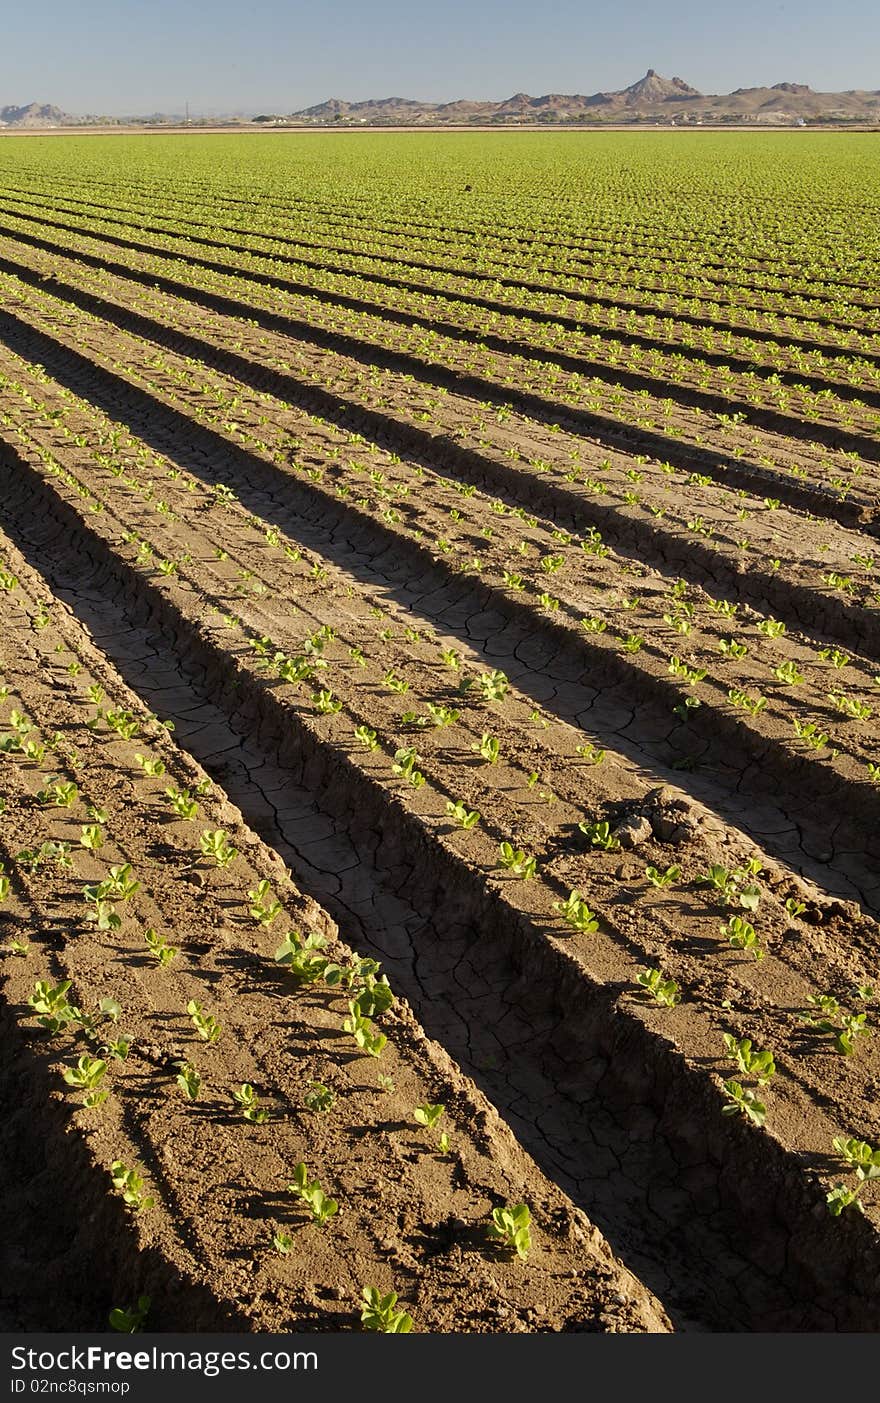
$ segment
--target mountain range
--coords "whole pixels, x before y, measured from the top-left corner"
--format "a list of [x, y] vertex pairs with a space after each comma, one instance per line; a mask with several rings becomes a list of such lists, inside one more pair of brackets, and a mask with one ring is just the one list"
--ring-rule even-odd
[[838, 93], [820, 93], [803, 84], [784, 82], [768, 87], [740, 88], [727, 95], [705, 95], [679, 77], [666, 79], [650, 68], [644, 77], [626, 88], [589, 95], [552, 93], [537, 97], [521, 92], [501, 102], [462, 100], [445, 103], [429, 103], [393, 97], [352, 103], [335, 98], [290, 114], [287, 118], [263, 116], [256, 121], [322, 125], [342, 123], [394, 125], [580, 123], [616, 124], [660, 121], [691, 124], [717, 122], [772, 124], [825, 121], [880, 121], [880, 91], [849, 91]]
[[[730, 124], [781, 125], [824, 123], [880, 124], [880, 91], [851, 90], [835, 93], [815, 92], [806, 84], [782, 82], [769, 87], [739, 88], [727, 95], [705, 95], [679, 77], [666, 79], [650, 68], [643, 78], [625, 88], [586, 95], [549, 93], [535, 98], [522, 91], [503, 101], [463, 100], [440, 103], [393, 97], [350, 102], [336, 98], [284, 115], [194, 117], [190, 125], [223, 124], [239, 126], [249, 121], [266, 125], [363, 125], [396, 126], [580, 124], [589, 125], [659, 123], [670, 125]], [[20, 130], [73, 126], [120, 125], [164, 126], [183, 123], [179, 114], [155, 114], [137, 117], [74, 116], [49, 103], [0, 107], [0, 128]]]

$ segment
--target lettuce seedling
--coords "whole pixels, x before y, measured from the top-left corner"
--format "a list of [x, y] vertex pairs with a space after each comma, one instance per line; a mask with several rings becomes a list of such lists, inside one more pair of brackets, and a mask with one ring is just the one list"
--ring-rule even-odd
[[412, 1318], [407, 1312], [395, 1310], [399, 1296], [392, 1290], [383, 1296], [376, 1287], [369, 1286], [364, 1288], [361, 1315], [362, 1326], [365, 1331], [388, 1333], [411, 1333], [413, 1326]]
[[602, 749], [599, 749], [590, 744], [585, 744], [576, 746], [576, 753], [588, 763], [594, 765], [599, 765], [604, 761], [606, 752]]
[[272, 1240], [273, 1245], [280, 1255], [284, 1256], [292, 1254], [294, 1246], [294, 1240], [293, 1235], [282, 1230], [279, 1230], [274, 1233]]
[[[276, 949], [274, 956], [275, 961], [286, 966], [297, 981], [302, 984], [313, 984], [326, 975], [332, 975], [339, 967], [332, 964], [328, 957], [318, 953], [327, 943], [326, 938], [317, 932], [311, 932], [305, 938], [297, 930], [289, 930], [282, 944]], [[336, 982], [330, 978], [327, 982]]]
[[190, 1000], [187, 1005], [187, 1011], [199, 1037], [203, 1040], [212, 1045], [219, 1041], [221, 1026], [214, 1016], [204, 1014], [203, 1006], [194, 1000]]
[[35, 990], [28, 1000], [28, 1004], [38, 1017], [38, 1022], [53, 1035], [72, 1022], [77, 1022], [80, 1018], [80, 1010], [68, 1001], [67, 994], [72, 986], [72, 981], [66, 980], [53, 987], [46, 980], [38, 980], [35, 984]]
[[644, 875], [651, 885], [659, 889], [665, 889], [681, 878], [681, 868], [675, 864], [668, 867], [662, 872], [652, 865], [645, 868]]
[[530, 1222], [530, 1211], [524, 1203], [511, 1206], [497, 1208], [492, 1211], [488, 1232], [490, 1237], [498, 1241], [506, 1248], [514, 1251], [522, 1260], [526, 1260], [531, 1247]]
[[467, 830], [472, 829], [479, 821], [481, 816], [479, 811], [470, 811], [462, 800], [446, 802], [446, 815], [454, 821], [457, 827]]
[[592, 846], [608, 851], [617, 851], [620, 846], [619, 840], [611, 833], [610, 824], [606, 821], [588, 823], [583, 821], [578, 824], [579, 830], [586, 836]]
[[443, 1104], [432, 1104], [427, 1102], [415, 1108], [413, 1115], [417, 1124], [432, 1130], [437, 1124], [444, 1114], [445, 1108]]
[[305, 1105], [311, 1110], [317, 1112], [326, 1112], [330, 1110], [335, 1102], [336, 1096], [332, 1089], [318, 1081], [309, 1082], [309, 1088], [304, 1096]]
[[583, 933], [593, 933], [598, 930], [599, 922], [586, 903], [577, 889], [572, 889], [565, 902], [558, 901], [553, 904], [553, 909], [574, 929]]
[[165, 773], [165, 767], [164, 763], [161, 759], [148, 757], [140, 753], [135, 753], [135, 761], [146, 776], [155, 777], [160, 776]]
[[187, 820], [193, 819], [198, 812], [199, 806], [188, 790], [179, 790], [174, 785], [164, 791], [165, 796], [169, 801], [173, 810], [178, 817]]
[[217, 867], [224, 868], [231, 863], [237, 855], [238, 850], [230, 845], [225, 830], [204, 830], [200, 837], [200, 848], [203, 855], [213, 859]]
[[358, 725], [354, 731], [355, 739], [369, 750], [375, 750], [378, 746], [377, 732], [366, 725]]
[[660, 970], [656, 968], [647, 967], [640, 970], [637, 976], [637, 982], [652, 999], [659, 1005], [674, 1007], [680, 1003], [681, 996], [678, 984], [673, 979], [665, 977]]
[[738, 949], [745, 951], [751, 950], [757, 962], [766, 954], [760, 945], [753, 925], [742, 917], [732, 916], [727, 923], [720, 926], [720, 933], [726, 937], [731, 945]]
[[872, 1036], [872, 1031], [867, 1025], [867, 1013], [851, 1014], [842, 1009], [836, 999], [830, 995], [812, 995], [807, 997], [807, 1003], [812, 1006], [798, 1014], [800, 1021], [822, 1032], [832, 1034], [835, 1050], [846, 1056], [854, 1055], [855, 1045], [858, 1038]]
[[108, 1318], [111, 1328], [119, 1332], [132, 1334], [140, 1331], [146, 1319], [151, 1303], [151, 1298], [147, 1295], [140, 1295], [136, 1305], [125, 1309], [115, 1308], [111, 1311]]
[[125, 1203], [135, 1209], [138, 1213], [147, 1211], [155, 1205], [155, 1198], [146, 1194], [144, 1188], [144, 1179], [136, 1170], [130, 1169], [121, 1161], [114, 1161], [111, 1167], [111, 1177], [114, 1188], [121, 1193]]
[[349, 1015], [343, 1022], [344, 1031], [351, 1034], [359, 1048], [370, 1056], [379, 1058], [387, 1042], [387, 1037], [376, 1029], [371, 1019], [360, 1012], [356, 1001], [352, 1000], [348, 1003]]
[[242, 1108], [243, 1119], [254, 1124], [264, 1124], [269, 1118], [269, 1110], [258, 1105], [259, 1098], [252, 1085], [244, 1082], [239, 1089], [232, 1092], [232, 1096]]
[[510, 871], [514, 875], [526, 880], [535, 876], [537, 869], [537, 859], [533, 856], [528, 856], [523, 849], [516, 849], [509, 842], [505, 841], [499, 845], [499, 851], [501, 866]]
[[89, 850], [93, 851], [97, 851], [103, 846], [105, 839], [105, 833], [102, 827], [96, 824], [82, 826], [80, 840], [80, 845]]
[[472, 744], [471, 749], [477, 752], [487, 763], [494, 764], [497, 762], [500, 751], [500, 745], [498, 739], [484, 732], [479, 742]]
[[177, 1064], [180, 1069], [176, 1077], [176, 1081], [189, 1100], [194, 1101], [198, 1099], [202, 1079], [196, 1068], [187, 1062], [183, 1061]]
[[132, 739], [139, 731], [139, 721], [132, 712], [122, 709], [108, 709], [105, 714], [105, 719], [109, 727], [126, 740]]
[[309, 1180], [307, 1167], [303, 1161], [295, 1166], [293, 1181], [286, 1187], [294, 1196], [302, 1199], [310, 1208], [315, 1222], [321, 1225], [338, 1212], [338, 1203], [324, 1193], [318, 1180]]
[[733, 1035], [724, 1033], [724, 1041], [728, 1058], [736, 1063], [741, 1073], [754, 1079], [763, 1087], [775, 1076], [776, 1068], [773, 1054], [767, 1050], [759, 1052], [753, 1049], [752, 1041], [748, 1038], [738, 1039]]
[[479, 674], [475, 680], [475, 684], [481, 692], [485, 701], [502, 701], [509, 689], [509, 682], [505, 674], [496, 668], [490, 672]]
[[167, 936], [163, 933], [157, 933], [154, 928], [147, 928], [144, 933], [145, 942], [150, 952], [162, 968], [166, 967], [179, 953], [179, 947], [175, 947], [169, 944]]
[[98, 1089], [107, 1069], [106, 1061], [99, 1058], [93, 1058], [87, 1054], [83, 1054], [79, 1058], [75, 1066], [64, 1070], [63, 1078], [67, 1084], [85, 1092], [84, 1105], [88, 1108], [94, 1108], [101, 1104], [108, 1096], [108, 1090]]
[[262, 879], [255, 890], [250, 890], [246, 893], [251, 900], [250, 915], [262, 925], [268, 926], [282, 912], [282, 906], [271, 894], [271, 885], [268, 879]]
[[57, 779], [50, 779], [44, 788], [37, 792], [36, 797], [39, 803], [61, 807], [70, 807], [76, 802], [78, 795], [78, 789], [75, 783], [61, 781]]
[[728, 1098], [728, 1104], [722, 1107], [722, 1114], [729, 1115], [743, 1114], [757, 1126], [763, 1126], [766, 1115], [766, 1106], [759, 1100], [751, 1089], [744, 1089], [738, 1081], [730, 1079], [724, 1082], [724, 1090]]

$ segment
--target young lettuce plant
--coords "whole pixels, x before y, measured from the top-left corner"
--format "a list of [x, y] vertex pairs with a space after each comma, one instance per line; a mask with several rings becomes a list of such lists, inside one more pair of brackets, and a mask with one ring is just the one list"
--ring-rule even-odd
[[251, 901], [250, 914], [259, 924], [267, 926], [282, 912], [282, 906], [274, 897], [271, 892], [271, 883], [266, 879], [262, 879], [254, 890], [248, 890], [247, 894]]
[[199, 1037], [210, 1045], [214, 1045], [219, 1041], [221, 1026], [214, 1016], [205, 1014], [202, 1005], [194, 1000], [190, 1000], [187, 1005], [187, 1011]]
[[488, 1227], [488, 1235], [507, 1249], [514, 1251], [521, 1260], [526, 1261], [531, 1247], [530, 1220], [530, 1211], [525, 1203], [493, 1209], [491, 1216], [491, 1221]]
[[317, 1179], [309, 1180], [307, 1166], [303, 1161], [295, 1165], [293, 1181], [286, 1187], [294, 1196], [300, 1198], [309, 1206], [316, 1224], [321, 1225], [338, 1212], [338, 1202], [326, 1195]]
[[527, 855], [523, 849], [516, 849], [509, 842], [505, 841], [499, 845], [500, 864], [514, 875], [524, 880], [528, 880], [535, 876], [537, 869], [537, 859], [532, 855]]
[[238, 850], [229, 844], [227, 833], [223, 830], [204, 830], [200, 837], [200, 849], [203, 855], [213, 860], [217, 868], [224, 868], [230, 864], [237, 855]]
[[110, 1313], [108, 1319], [111, 1328], [121, 1333], [131, 1334], [140, 1332], [144, 1324], [151, 1305], [151, 1298], [147, 1295], [141, 1295], [138, 1299], [136, 1304], [125, 1308], [114, 1308]]
[[553, 904], [553, 909], [574, 929], [582, 933], [593, 933], [598, 930], [599, 922], [586, 903], [577, 889], [572, 889], [566, 901], [558, 901]]
[[384, 1295], [376, 1287], [368, 1286], [363, 1289], [362, 1298], [361, 1322], [365, 1331], [385, 1333], [411, 1333], [413, 1326], [412, 1317], [405, 1311], [396, 1309], [398, 1297], [393, 1290]]
[[80, 1018], [80, 1010], [68, 1002], [67, 995], [72, 985], [72, 981], [66, 980], [53, 987], [48, 981], [40, 980], [35, 982], [35, 990], [28, 1000], [28, 1004], [38, 1017], [38, 1022], [53, 1035], [72, 1022], [78, 1022]]
[[259, 1098], [251, 1083], [243, 1083], [239, 1089], [232, 1092], [233, 1099], [241, 1106], [243, 1118], [253, 1124], [264, 1124], [269, 1118], [269, 1109], [259, 1106]]
[[109, 1095], [108, 1090], [99, 1088], [107, 1069], [107, 1062], [99, 1058], [93, 1058], [87, 1054], [82, 1054], [73, 1068], [66, 1068], [62, 1076], [67, 1084], [84, 1092], [83, 1104], [87, 1109], [95, 1108], [103, 1103]]
[[761, 1086], [766, 1086], [775, 1074], [776, 1068], [774, 1057], [770, 1050], [758, 1051], [753, 1049], [752, 1041], [748, 1038], [738, 1039], [733, 1035], [725, 1033], [724, 1040], [727, 1057], [736, 1063], [740, 1072], [756, 1081]]
[[875, 1149], [867, 1143], [852, 1137], [838, 1137], [833, 1140], [833, 1146], [846, 1162], [849, 1168], [855, 1171], [857, 1183], [855, 1189], [844, 1185], [838, 1185], [826, 1195], [826, 1201], [832, 1216], [839, 1216], [847, 1207], [854, 1206], [860, 1211], [865, 1212], [859, 1196], [868, 1182], [880, 1179], [880, 1149]]
[[453, 820], [456, 826], [464, 830], [469, 830], [475, 827], [479, 821], [481, 816], [479, 811], [470, 811], [462, 800], [447, 801], [446, 808], [446, 815]]
[[730, 1116], [740, 1114], [744, 1115], [757, 1126], [763, 1126], [766, 1116], [766, 1106], [760, 1101], [752, 1090], [744, 1088], [739, 1081], [732, 1079], [724, 1082], [724, 1090], [728, 1098], [727, 1104], [722, 1107], [722, 1114]]
[[637, 982], [648, 996], [657, 1004], [668, 1007], [675, 1007], [681, 1002], [681, 995], [679, 987], [675, 980], [665, 977], [659, 968], [646, 967], [640, 970], [637, 976]]
[[111, 1167], [111, 1177], [114, 1188], [121, 1194], [125, 1203], [134, 1208], [137, 1213], [147, 1211], [155, 1205], [155, 1198], [146, 1194], [144, 1187], [144, 1178], [134, 1169], [128, 1168], [123, 1161], [116, 1160]]
[[193, 1065], [185, 1061], [178, 1062], [179, 1070], [175, 1080], [189, 1101], [195, 1101], [199, 1097], [202, 1080], [201, 1076]]
[[651, 885], [659, 889], [666, 889], [674, 882], [681, 878], [681, 868], [676, 865], [668, 866], [663, 872], [652, 865], [645, 868], [644, 875]]
[[601, 821], [589, 823], [583, 821], [578, 824], [579, 830], [586, 836], [592, 846], [608, 851], [615, 851], [619, 849], [620, 843], [616, 836], [611, 833], [610, 824], [606, 821]]
[[300, 984], [307, 985], [324, 978], [331, 984], [338, 983], [342, 972], [339, 966], [333, 964], [327, 956], [319, 953], [327, 943], [326, 938], [316, 931], [304, 937], [298, 930], [289, 930], [282, 944], [275, 951], [274, 958], [277, 963], [284, 965]]
[[147, 928], [144, 933], [146, 946], [161, 968], [165, 968], [179, 954], [179, 948], [169, 944], [167, 936], [163, 933], [159, 934], [154, 928]]

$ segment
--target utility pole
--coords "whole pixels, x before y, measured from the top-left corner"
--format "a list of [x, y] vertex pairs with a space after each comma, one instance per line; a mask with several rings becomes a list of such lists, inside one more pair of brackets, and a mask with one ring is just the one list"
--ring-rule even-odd
[[189, 103], [187, 99], [185, 106], [186, 112], [185, 123], [186, 127], [190, 125], [189, 108]]

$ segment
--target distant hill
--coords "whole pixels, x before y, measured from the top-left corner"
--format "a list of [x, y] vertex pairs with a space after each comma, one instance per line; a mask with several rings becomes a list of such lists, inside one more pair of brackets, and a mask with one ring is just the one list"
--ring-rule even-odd
[[388, 125], [491, 124], [506, 125], [567, 122], [616, 123], [659, 122], [681, 124], [719, 123], [794, 124], [801, 122], [880, 122], [880, 91], [814, 92], [806, 85], [783, 81], [771, 87], [741, 88], [728, 95], [705, 95], [679, 77], [666, 79], [650, 68], [643, 78], [624, 89], [584, 95], [547, 94], [535, 98], [521, 91], [505, 101], [460, 100], [446, 103], [429, 103], [394, 97], [352, 103], [336, 98], [287, 115], [254, 119], [265, 122], [319, 125]]
[[28, 129], [115, 123], [117, 119], [93, 116], [74, 116], [64, 112], [55, 105], [30, 103], [23, 106], [6, 105], [0, 108], [0, 126]]

